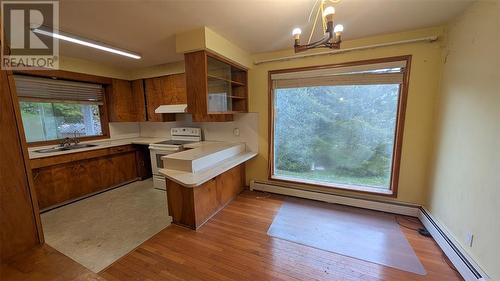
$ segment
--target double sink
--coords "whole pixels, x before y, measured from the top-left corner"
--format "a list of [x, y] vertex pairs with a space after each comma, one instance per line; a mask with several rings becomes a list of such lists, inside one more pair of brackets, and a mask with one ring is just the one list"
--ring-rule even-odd
[[93, 147], [97, 146], [97, 144], [75, 144], [73, 145], [63, 146], [59, 146], [51, 148], [35, 150], [34, 152], [43, 153], [50, 153], [55, 152], [66, 151], [71, 150], [84, 148]]

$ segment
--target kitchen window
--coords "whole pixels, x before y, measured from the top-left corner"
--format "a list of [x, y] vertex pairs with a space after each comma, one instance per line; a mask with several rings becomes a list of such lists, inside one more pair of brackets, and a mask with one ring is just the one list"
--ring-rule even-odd
[[105, 137], [106, 127], [104, 105], [104, 90], [102, 85], [89, 83], [68, 81], [20, 75], [14, 75], [20, 110], [27, 142], [31, 144], [41, 143], [40, 144], [56, 142], [67, 137], [76, 137], [86, 139]]
[[336, 188], [390, 195], [396, 196], [397, 188], [409, 70], [411, 56], [399, 57], [308, 68], [270, 71], [270, 119], [271, 123], [270, 148], [270, 179], [329, 188]]

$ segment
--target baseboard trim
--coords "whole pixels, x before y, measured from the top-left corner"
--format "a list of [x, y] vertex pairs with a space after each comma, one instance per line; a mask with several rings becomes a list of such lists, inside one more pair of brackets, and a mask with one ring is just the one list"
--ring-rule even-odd
[[397, 202], [391, 202], [372, 200], [342, 195], [338, 195], [305, 190], [291, 186], [282, 186], [269, 183], [252, 180], [250, 183], [250, 190], [256, 190], [303, 198], [332, 203], [379, 211], [409, 216], [418, 217], [420, 205], [405, 204]]
[[250, 185], [250, 190], [255, 190], [320, 201], [368, 209], [409, 216], [418, 217], [423, 224], [431, 234], [438, 245], [457, 269], [462, 277], [467, 281], [491, 281], [475, 262], [463, 250], [447, 231], [433, 217], [430, 212], [420, 205], [406, 204], [395, 202], [380, 201], [355, 197], [310, 191], [291, 186], [282, 186], [267, 182], [251, 180]]
[[430, 233], [436, 242], [462, 276], [467, 281], [489, 281], [488, 277], [486, 275], [473, 260], [473, 259], [466, 254], [455, 239], [450, 235], [442, 225], [440, 225], [430, 212], [423, 207], [421, 207], [419, 213], [419, 219]]

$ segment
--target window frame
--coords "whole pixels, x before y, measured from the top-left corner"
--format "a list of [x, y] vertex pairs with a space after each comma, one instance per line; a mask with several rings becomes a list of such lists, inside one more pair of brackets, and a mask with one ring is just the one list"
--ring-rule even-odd
[[[99, 84], [103, 85], [104, 93], [103, 104], [99, 106], [99, 111], [102, 135], [94, 136], [89, 136], [79, 137], [79, 140], [86, 141], [106, 139], [110, 139], [109, 128], [109, 121], [107, 109], [107, 96], [108, 88], [112, 82], [111, 78], [93, 75], [60, 70], [21, 70], [17, 71], [14, 71], [14, 74], [20, 74], [30, 76], [45, 78], [49, 78], [80, 82], [86, 82]], [[31, 142], [27, 142], [27, 147], [34, 147], [59, 144], [64, 139], [56, 139], [52, 140]], [[15, 85], [14, 90], [15, 92]]]
[[[391, 197], [397, 197], [399, 180], [400, 169], [404, 127], [408, 93], [411, 64], [412, 55], [405, 55], [403, 56], [398, 56], [340, 63], [315, 66], [281, 69], [268, 71], [268, 180], [271, 182], [280, 182], [290, 184], [297, 184], [301, 188], [309, 190], [331, 193], [332, 191], [339, 190], [380, 195]], [[274, 142], [275, 114], [273, 85], [271, 75], [279, 73], [295, 72], [302, 71], [363, 65], [389, 62], [406, 61], [406, 66], [403, 73], [403, 82], [400, 86], [398, 97], [396, 121], [393, 152], [391, 173], [390, 178], [390, 185], [388, 190], [379, 189], [372, 187], [342, 184], [329, 184], [312, 180], [297, 180], [288, 177], [278, 176], [274, 174]]]

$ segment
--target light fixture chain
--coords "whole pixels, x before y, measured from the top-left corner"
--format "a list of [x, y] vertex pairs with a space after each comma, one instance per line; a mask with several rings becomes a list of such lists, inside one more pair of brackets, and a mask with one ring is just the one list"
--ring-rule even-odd
[[316, 26], [318, 19], [319, 16], [321, 11], [319, 8], [316, 14], [315, 19], [313, 23], [313, 25], [309, 36], [308, 43], [306, 44], [310, 44], [311, 41], [316, 28]]

